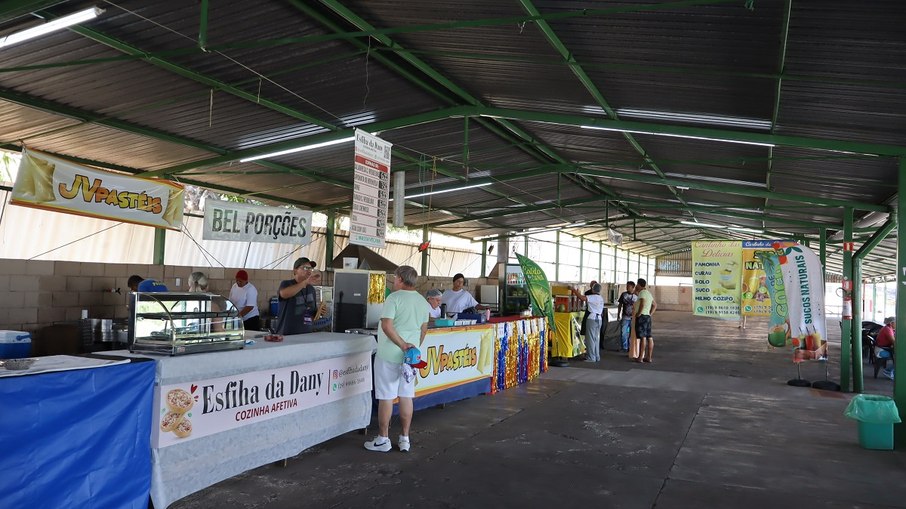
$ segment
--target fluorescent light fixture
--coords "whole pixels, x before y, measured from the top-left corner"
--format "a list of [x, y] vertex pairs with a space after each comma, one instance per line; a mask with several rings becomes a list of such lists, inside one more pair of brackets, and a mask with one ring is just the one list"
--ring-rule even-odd
[[248, 162], [273, 157], [321, 148], [344, 143], [355, 140], [355, 136], [350, 136], [348, 137], [304, 146], [275, 152], [258, 155], [240, 159], [240, 162]]
[[732, 227], [727, 227], [728, 230], [732, 230], [734, 231], [752, 233], [759, 234], [763, 234], [764, 232], [763, 230], [753, 229], [743, 227], [739, 227], [731, 226]]
[[769, 147], [774, 147], [774, 144], [737, 140], [718, 138], [711, 138], [670, 133], [655, 132], [638, 130], [632, 130], [620, 128], [616, 128], [582, 125], [581, 128], [586, 129], [610, 131], [626, 133], [640, 134], [671, 137], [719, 142], [742, 144]]
[[705, 223], [690, 221], [679, 221], [683, 224], [699, 227], [712, 228], [723, 229], [727, 227], [726, 226], [713, 224]]
[[[746, 181], [708, 176], [678, 173], [666, 172], [665, 171], [664, 176], [670, 178], [678, 178], [690, 180], [694, 180], [724, 184], [730, 184], [753, 187], [760, 188], [765, 188], [765, 184], [762, 182], [758, 182]], [[658, 175], [654, 170], [640, 169], [639, 172], [643, 174]], [[611, 178], [619, 178], [617, 177], [608, 177]]]
[[77, 24], [93, 19], [105, 11], [97, 7], [93, 7], [69, 15], [58, 18], [46, 23], [0, 38], [0, 48], [16, 44]]
[[[404, 198], [409, 199], [444, 193], [459, 191], [474, 188], [480, 187], [487, 186], [492, 184], [492, 182], [483, 183], [477, 184], [454, 188], [427, 192], [418, 194], [408, 195]], [[393, 201], [392, 197], [389, 201]]]
[[718, 115], [681, 113], [638, 109], [630, 108], [620, 108], [615, 111], [619, 116], [633, 118], [682, 122], [700, 124], [725, 126], [764, 130], [770, 130], [772, 121], [759, 119]]

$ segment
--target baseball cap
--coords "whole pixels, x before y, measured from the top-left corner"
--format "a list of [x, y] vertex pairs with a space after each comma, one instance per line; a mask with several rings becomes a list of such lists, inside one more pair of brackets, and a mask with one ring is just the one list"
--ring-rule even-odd
[[235, 279], [240, 280], [248, 281], [249, 277], [247, 271], [243, 270], [239, 270], [236, 274]]
[[313, 268], [316, 267], [316, 262], [310, 260], [306, 257], [302, 257], [297, 259], [294, 263], [293, 268], [294, 270], [300, 267], [301, 265], [306, 264], [311, 265], [309, 266]]
[[412, 347], [405, 352], [404, 362], [417, 369], [420, 369], [427, 366], [427, 362], [425, 362], [422, 358], [420, 350], [416, 347]]

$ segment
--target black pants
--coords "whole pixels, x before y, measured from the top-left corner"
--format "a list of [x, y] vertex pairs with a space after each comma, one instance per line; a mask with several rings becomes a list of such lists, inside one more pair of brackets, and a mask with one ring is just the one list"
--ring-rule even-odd
[[260, 316], [256, 316], [243, 321], [245, 330], [259, 331], [261, 327]]

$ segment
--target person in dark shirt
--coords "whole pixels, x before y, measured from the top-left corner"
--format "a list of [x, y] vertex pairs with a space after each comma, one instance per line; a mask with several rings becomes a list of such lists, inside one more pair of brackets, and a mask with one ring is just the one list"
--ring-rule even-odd
[[294, 262], [293, 279], [281, 281], [278, 292], [279, 298], [277, 329], [278, 334], [287, 335], [309, 333], [313, 331], [313, 324], [318, 308], [316, 290], [309, 280], [315, 263], [303, 256]]

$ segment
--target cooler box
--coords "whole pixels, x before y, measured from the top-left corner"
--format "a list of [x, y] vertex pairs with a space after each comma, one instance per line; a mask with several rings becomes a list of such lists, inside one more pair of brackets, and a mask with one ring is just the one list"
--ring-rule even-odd
[[26, 358], [30, 356], [31, 348], [31, 333], [20, 331], [0, 330], [0, 359]]

